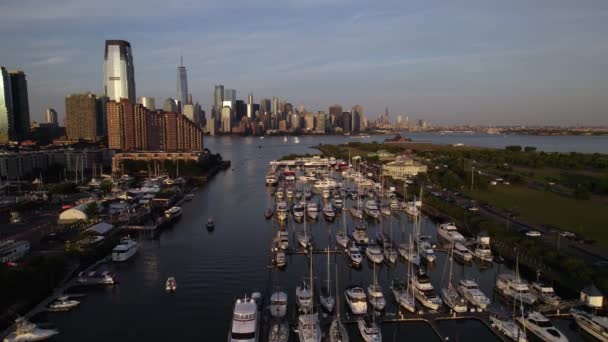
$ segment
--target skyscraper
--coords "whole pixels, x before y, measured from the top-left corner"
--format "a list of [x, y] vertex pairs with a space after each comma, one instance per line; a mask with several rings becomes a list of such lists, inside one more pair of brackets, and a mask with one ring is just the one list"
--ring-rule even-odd
[[65, 122], [67, 137], [72, 140], [77, 140], [82, 139], [91, 141], [95, 141], [97, 136], [97, 123], [98, 121], [96, 96], [91, 93], [85, 93], [83, 94], [69, 94], [65, 99]]
[[268, 113], [272, 112], [271, 111], [271, 100], [267, 98], [263, 98], [260, 102], [260, 110], [261, 114]]
[[156, 109], [155, 105], [155, 101], [154, 97], [141, 97], [139, 101], [140, 105], [141, 104], [149, 110], [151, 111], [155, 111]]
[[58, 124], [58, 119], [57, 112], [52, 108], [48, 108], [45, 113], [45, 122], [49, 124], [59, 125]]
[[247, 118], [252, 119], [255, 113], [254, 114], [253, 105], [253, 93], [249, 93], [248, 96], [247, 102], [246, 111]]
[[182, 106], [189, 103], [188, 100], [188, 92], [187, 75], [186, 68], [183, 64], [183, 58], [180, 57], [180, 65], [177, 69], [177, 99], [181, 102]]
[[17, 139], [22, 140], [27, 139], [29, 135], [30, 129], [29, 103], [28, 96], [27, 82], [25, 73], [22, 71], [10, 71], [12, 101], [13, 105], [13, 120], [14, 132]]
[[220, 121], [221, 115], [221, 110], [223, 106], [224, 96], [224, 86], [222, 85], [215, 85], [214, 92], [214, 100], [212, 112], [212, 117], [218, 119], [218, 121]]
[[97, 137], [107, 137], [107, 103], [109, 100], [108, 96], [103, 95], [97, 97], [96, 101], [96, 105]]
[[175, 100], [171, 98], [168, 98], [164, 101], [163, 106], [163, 111], [168, 112], [174, 112], [174, 113], [178, 111], [176, 100]]
[[361, 129], [361, 122], [363, 115], [363, 107], [359, 105], [354, 105], [356, 106], [353, 106], [351, 111], [352, 113], [351, 117], [352, 119], [352, 124], [351, 128], [353, 132], [359, 132]]
[[4, 67], [0, 66], [0, 144], [7, 144], [13, 136], [13, 109], [10, 77], [8, 72]]
[[127, 99], [132, 103], [136, 103], [136, 97], [133, 59], [131, 47], [129, 42], [122, 40], [106, 40], [105, 46], [104, 63], [104, 88], [105, 94], [110, 100], [117, 101], [121, 99]]
[[234, 89], [225, 89], [224, 92], [224, 101], [236, 101], [236, 90]]

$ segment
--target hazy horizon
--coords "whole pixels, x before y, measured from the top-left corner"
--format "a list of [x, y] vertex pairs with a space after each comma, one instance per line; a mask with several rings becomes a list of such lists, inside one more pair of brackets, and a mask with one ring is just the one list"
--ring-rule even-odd
[[130, 42], [133, 50], [137, 97], [154, 96], [158, 108], [167, 97], [176, 98], [176, 70], [182, 53], [188, 72], [189, 90], [209, 115], [214, 84], [236, 89], [238, 98], [246, 100], [247, 94], [253, 91], [255, 102], [264, 97], [281, 96], [297, 108], [302, 102], [308, 110], [328, 110], [329, 105], [339, 103], [346, 111], [356, 104], [362, 105], [366, 116], [374, 120], [388, 105], [393, 122], [399, 113], [413, 120], [423, 119], [434, 124], [608, 125], [608, 1], [575, 2], [554, 0], [499, 2], [465, 1], [450, 3], [431, 1], [388, 1], [376, 2], [339, 0], [233, 1], [121, 1], [38, 0], [10, 1], [0, 2], [0, 64], [10, 70], [24, 70], [28, 79], [31, 121], [41, 121], [46, 107], [57, 109], [63, 124], [64, 100], [66, 94], [87, 91], [102, 93], [103, 52], [105, 39], [122, 39]]

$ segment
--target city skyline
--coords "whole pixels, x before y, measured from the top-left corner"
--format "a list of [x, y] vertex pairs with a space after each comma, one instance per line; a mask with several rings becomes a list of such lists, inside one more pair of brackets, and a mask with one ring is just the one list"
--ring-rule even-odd
[[[439, 124], [487, 124], [608, 125], [604, 95], [608, 90], [608, 50], [605, 43], [608, 30], [608, 4], [600, 2], [575, 3], [544, 1], [533, 4], [489, 4], [473, 1], [457, 4], [388, 1], [381, 4], [295, 1], [278, 4], [262, 1], [251, 4], [240, 2], [226, 4], [212, 1], [202, 4], [178, 3], [169, 10], [160, 6], [144, 6], [137, 2], [104, 4], [58, 0], [50, 11], [39, 14], [31, 1], [0, 4], [0, 12], [4, 13], [0, 38], [11, 49], [0, 50], [0, 64], [10, 69], [23, 70], [28, 76], [31, 121], [43, 121], [45, 108], [57, 108], [62, 123], [64, 114], [63, 100], [66, 94], [90, 91], [103, 95], [99, 58], [105, 39], [123, 39], [132, 43], [138, 97], [154, 97], [158, 104], [175, 93], [175, 70], [180, 50], [188, 61], [189, 92], [210, 113], [214, 84], [227, 84], [242, 95], [252, 92], [260, 98], [284, 97], [296, 104], [303, 103], [312, 110], [325, 110], [336, 102], [347, 108], [360, 103], [372, 119], [383, 113], [385, 106], [391, 107], [391, 114], [420, 118]], [[149, 18], [186, 23], [176, 32], [165, 32]], [[215, 22], [227, 15], [234, 17], [229, 27]], [[202, 16], [209, 18], [204, 21], [189, 21], [185, 19]], [[268, 20], [253, 20], [262, 12]], [[118, 15], [115, 10], [119, 5], [127, 8]]]

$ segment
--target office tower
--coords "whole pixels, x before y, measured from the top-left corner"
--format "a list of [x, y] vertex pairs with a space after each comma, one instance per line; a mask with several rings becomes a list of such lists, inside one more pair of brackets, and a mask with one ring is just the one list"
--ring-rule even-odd
[[391, 124], [390, 123], [389, 116], [389, 112], [388, 105], [385, 109], [385, 116], [384, 123], [387, 125]]
[[396, 123], [399, 127], [401, 125], [402, 121], [402, 115], [398, 115], [397, 118]]
[[305, 129], [305, 130], [309, 131], [313, 131], [314, 129], [314, 116], [310, 113], [306, 113], [305, 115], [304, 113]]
[[163, 111], [168, 112], [172, 112], [177, 113], [178, 111], [176, 100], [171, 98], [168, 98], [164, 101], [163, 106]]
[[214, 92], [214, 101], [212, 111], [212, 117], [219, 119], [221, 118], [221, 112], [222, 106], [224, 99], [224, 86], [222, 85], [215, 85]]
[[193, 104], [192, 95], [193, 94], [188, 94], [187, 99], [187, 100], [186, 104]]
[[297, 113], [292, 113], [287, 115], [290, 117], [291, 124], [291, 128], [294, 130], [297, 130], [301, 128], [300, 115]]
[[253, 107], [254, 106], [253, 101], [253, 93], [249, 93], [248, 95], [246, 111], [246, 114], [249, 119], [251, 119], [253, 118], [255, 113]]
[[260, 113], [262, 114], [271, 112], [271, 100], [267, 98], [263, 98], [260, 102]]
[[97, 137], [107, 137], [107, 103], [110, 99], [106, 96], [99, 96], [96, 100], [96, 110], [97, 132]]
[[144, 107], [151, 111], [155, 111], [156, 110], [155, 103], [155, 99], [152, 97], [141, 97], [138, 103], [142, 104]]
[[242, 100], [236, 100], [235, 103], [235, 110], [234, 108], [236, 122], [240, 122], [242, 118], [247, 116], [247, 104]]
[[53, 109], [52, 108], [48, 108], [45, 113], [45, 122], [49, 124], [59, 125], [58, 124], [58, 119], [57, 112]]
[[290, 103], [285, 103], [284, 108], [284, 112], [287, 114], [293, 113], [293, 105]]
[[130, 43], [123, 40], [106, 40], [105, 46], [104, 63], [104, 88], [105, 94], [110, 100], [117, 101], [121, 99], [128, 99], [131, 103], [135, 103], [136, 99], [133, 58]]
[[231, 123], [232, 109], [227, 106], [222, 108], [221, 115], [221, 132], [224, 133], [230, 133], [231, 129]]
[[180, 57], [180, 65], [177, 69], [177, 100], [181, 101], [182, 105], [188, 104], [188, 92], [187, 75], [186, 68], [183, 64], [183, 59], [184, 58]]
[[197, 103], [195, 104], [188, 104], [184, 105], [183, 110], [183, 115], [185, 116], [191, 121], [197, 125], [201, 126], [202, 124], [202, 111], [201, 106]]
[[315, 130], [317, 133], [324, 134], [326, 131], [327, 124], [326, 115], [324, 112], [319, 112], [315, 117], [315, 122], [316, 120], [315, 126]]
[[23, 71], [10, 71], [12, 101], [13, 107], [13, 122], [14, 132], [18, 140], [24, 140], [28, 138], [30, 130], [29, 102], [26, 76]]
[[234, 89], [225, 89], [224, 92], [224, 101], [236, 101], [236, 90]]
[[342, 112], [343, 114], [342, 106], [338, 104], [335, 104], [329, 107], [329, 119], [332, 126], [337, 127], [342, 127]]
[[352, 128], [352, 124], [351, 117], [352, 117], [350, 112], [343, 112], [342, 115], [342, 119], [343, 127], [342, 125], [343, 131], [344, 133], [351, 132]]
[[279, 110], [279, 99], [277, 97], [273, 97], [272, 102], [272, 113], [273, 115], [277, 115]]
[[352, 124], [351, 128], [353, 132], [359, 132], [361, 129], [361, 121], [363, 114], [363, 107], [359, 105], [355, 105], [354, 107], [353, 105], [351, 112], [352, 112], [351, 116], [352, 120]]
[[6, 144], [14, 137], [13, 126], [13, 109], [10, 77], [8, 72], [4, 67], [0, 66], [0, 144]]
[[84, 93], [80, 94], [69, 94], [65, 99], [65, 120], [66, 132], [68, 139], [73, 140], [81, 140], [79, 139], [94, 141], [97, 139], [97, 99], [95, 95], [91, 93]]
[[260, 107], [260, 104], [253, 104], [252, 107], [253, 116], [257, 118], [258, 117], [262, 114]]

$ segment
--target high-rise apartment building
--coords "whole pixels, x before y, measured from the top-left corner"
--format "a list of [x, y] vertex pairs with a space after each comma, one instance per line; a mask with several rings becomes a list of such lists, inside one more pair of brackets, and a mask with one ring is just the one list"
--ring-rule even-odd
[[8, 71], [4, 67], [0, 66], [0, 144], [6, 144], [14, 137], [13, 124], [13, 109], [11, 89], [11, 80]]
[[111, 101], [119, 101], [122, 99], [127, 99], [132, 103], [136, 103], [136, 97], [133, 59], [131, 47], [129, 42], [122, 40], [106, 40], [104, 58], [104, 88], [105, 94]]
[[95, 141], [98, 136], [98, 112], [99, 108], [96, 96], [91, 93], [84, 93], [82, 94], [69, 94], [65, 99], [65, 120], [66, 132], [68, 139], [73, 140], [83, 139], [84, 140]]
[[183, 64], [183, 58], [180, 58], [180, 65], [177, 69], [177, 99], [182, 102], [182, 106], [189, 104], [188, 99], [188, 92], [187, 75], [186, 68]]
[[58, 125], [58, 115], [56, 111], [52, 108], [48, 108], [45, 113], [45, 122], [48, 124]]
[[108, 131], [108, 148], [125, 151], [138, 150], [143, 150], [147, 149], [147, 128], [146, 117], [149, 112], [141, 104], [133, 104], [127, 99], [123, 99], [119, 101], [110, 101], [107, 105]]
[[30, 121], [29, 106], [27, 82], [25, 73], [22, 71], [10, 71], [12, 101], [13, 107], [13, 120], [14, 132], [18, 140], [23, 140], [28, 138], [30, 131]]
[[138, 103], [142, 104], [147, 109], [151, 111], [155, 111], [156, 109], [155, 105], [155, 101], [154, 97], [141, 97]]

